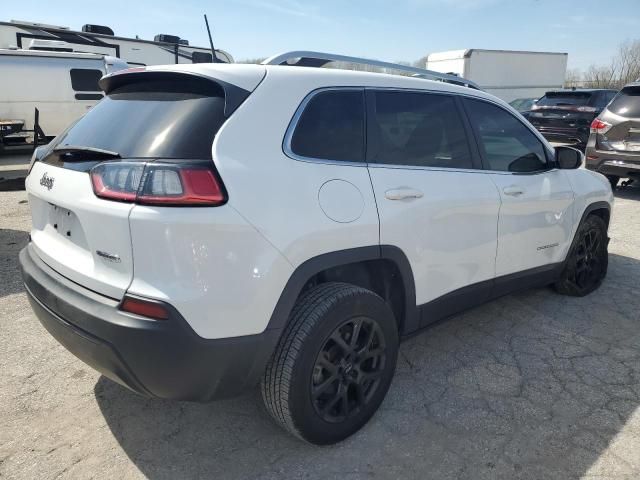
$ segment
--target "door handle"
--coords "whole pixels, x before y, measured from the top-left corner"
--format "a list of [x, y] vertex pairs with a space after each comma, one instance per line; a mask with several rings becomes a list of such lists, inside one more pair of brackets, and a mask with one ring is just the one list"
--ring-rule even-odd
[[522, 187], [518, 186], [508, 186], [503, 189], [503, 193], [506, 195], [513, 196], [518, 196], [524, 193], [525, 193], [525, 191]]
[[390, 200], [399, 200], [419, 198], [423, 197], [423, 193], [421, 191], [409, 188], [397, 188], [385, 191], [385, 197]]

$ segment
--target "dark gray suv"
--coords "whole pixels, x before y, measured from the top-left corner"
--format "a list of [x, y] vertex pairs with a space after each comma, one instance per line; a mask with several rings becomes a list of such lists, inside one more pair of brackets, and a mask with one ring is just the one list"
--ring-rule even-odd
[[586, 150], [586, 168], [595, 170], [608, 177], [614, 189], [621, 178], [627, 178], [631, 181], [640, 180], [640, 82], [635, 82], [624, 87], [611, 102], [591, 124], [590, 134]]

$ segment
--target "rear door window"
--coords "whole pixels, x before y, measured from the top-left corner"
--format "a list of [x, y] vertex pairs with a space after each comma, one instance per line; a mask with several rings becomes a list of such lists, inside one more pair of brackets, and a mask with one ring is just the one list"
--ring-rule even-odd
[[361, 88], [323, 91], [316, 94], [309, 100], [300, 117], [291, 138], [290, 147], [292, 154], [307, 158], [341, 161], [364, 162], [364, 92]]
[[630, 86], [622, 89], [608, 107], [608, 110], [615, 114], [625, 117], [632, 118], [640, 118], [640, 86]]
[[373, 163], [443, 168], [458, 168], [469, 169], [473, 168], [471, 155], [463, 121], [453, 96], [420, 92], [384, 91], [370, 91], [368, 98], [369, 105], [367, 147], [367, 161]]
[[126, 84], [112, 91], [77, 123], [59, 137], [55, 144], [91, 147], [116, 152], [123, 158], [195, 159], [210, 159], [214, 136], [226, 119], [224, 114], [225, 98], [223, 88], [211, 81], [194, 77], [177, 81], [149, 81]]
[[465, 107], [478, 138], [478, 142], [485, 162], [485, 168], [490, 170], [520, 173], [527, 173], [540, 171], [548, 169], [545, 151], [543, 144], [526, 126], [510, 113], [496, 105], [479, 100], [465, 99]]

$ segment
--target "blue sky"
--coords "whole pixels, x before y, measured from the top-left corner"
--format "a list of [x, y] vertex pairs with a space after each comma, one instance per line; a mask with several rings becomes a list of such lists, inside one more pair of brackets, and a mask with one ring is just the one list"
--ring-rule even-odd
[[215, 46], [227, 50], [238, 60], [267, 56], [287, 50], [307, 49], [370, 57], [391, 61], [413, 61], [431, 52], [468, 48], [558, 51], [569, 53], [569, 67], [585, 69], [591, 64], [607, 64], [622, 40], [640, 38], [640, 0], [466, 0], [337, 0], [315, 1], [293, 0], [172, 0], [112, 0], [108, 1], [78, 0], [53, 1], [47, 0], [0, 0], [4, 3], [0, 20], [19, 19], [64, 25], [78, 30], [85, 22], [112, 26], [117, 35], [152, 39], [155, 33], [168, 33], [189, 39], [192, 45], [208, 46], [202, 14], [207, 12], [212, 27]]

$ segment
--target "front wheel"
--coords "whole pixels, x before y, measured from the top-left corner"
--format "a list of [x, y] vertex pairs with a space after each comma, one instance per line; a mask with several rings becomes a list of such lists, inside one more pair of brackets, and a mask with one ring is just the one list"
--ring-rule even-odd
[[572, 296], [584, 296], [594, 291], [600, 286], [606, 275], [608, 266], [608, 246], [607, 229], [604, 220], [595, 215], [590, 215], [579, 227], [573, 244], [567, 258], [561, 278], [554, 286], [559, 293]]
[[399, 343], [397, 327], [393, 313], [383, 299], [371, 291], [346, 283], [325, 283], [311, 289], [297, 301], [290, 319], [262, 380], [262, 393], [267, 410], [282, 427], [302, 439], [315, 444], [331, 444], [340, 441], [359, 430], [375, 413], [388, 391], [395, 369]]

